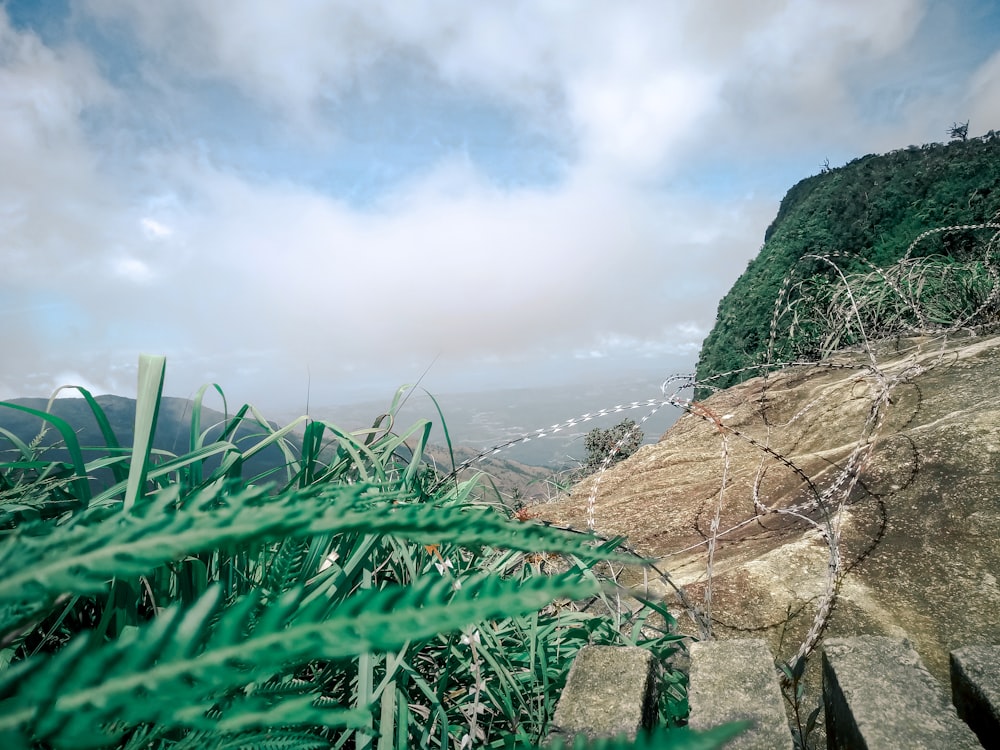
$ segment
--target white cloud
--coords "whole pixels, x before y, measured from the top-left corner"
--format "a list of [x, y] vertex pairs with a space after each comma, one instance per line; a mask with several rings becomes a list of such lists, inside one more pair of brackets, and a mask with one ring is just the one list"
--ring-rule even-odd
[[148, 217], [143, 217], [140, 222], [143, 232], [148, 239], [155, 240], [169, 238], [173, 233], [173, 229], [161, 222]]
[[[941, 136], [942, 99], [927, 95], [906, 106], [907, 125], [862, 123], [859, 112], [885, 81], [884, 64], [910, 48], [927, 3], [922, 0], [762, 2], [751, 5], [708, 0], [562, 3], [555, 0], [377, 3], [243, 3], [238, 10], [223, 0], [138, 3], [127, 0], [84, 0], [73, 12], [77, 25], [97, 19], [106, 34], [98, 44], [134, 44], [130, 70], [100, 76], [123, 62], [115, 50], [51, 43], [12, 28], [0, 6], [0, 232], [5, 268], [0, 290], [42, 290], [59, 300], [59, 315], [16, 315], [26, 332], [0, 370], [2, 384], [43, 359], [37, 340], [85, 363], [93, 382], [112, 382], [110, 364], [141, 349], [163, 351], [187, 367], [183, 386], [235, 376], [270, 386], [304, 370], [358, 380], [427, 363], [434, 355], [469, 366], [542, 360], [559, 352], [654, 358], [694, 354], [723, 294], [755, 252], [780, 197], [738, 174], [787, 160], [795, 179], [817, 169], [828, 143], [855, 154]], [[361, 101], [368, 120], [353, 124], [378, 158], [382, 138], [429, 156], [414, 167], [385, 161], [356, 167], [390, 174], [360, 210], [327, 174], [355, 156], [341, 120]], [[500, 138], [475, 159], [463, 144], [464, 128], [538, 134], [566, 168], [543, 185], [529, 177], [499, 188], [482, 162], [526, 159]], [[401, 70], [415, 100], [433, 99], [445, 112], [417, 136], [396, 122]], [[1000, 63], [995, 56], [968, 85], [975, 123], [996, 119]], [[212, 96], [229, 86], [242, 93], [238, 117]], [[250, 163], [228, 137], [239, 126], [261, 164]], [[485, 121], [459, 122], [447, 133], [452, 102], [459, 117], [474, 109]], [[17, 298], [25, 310], [50, 299]], [[803, 163], [795, 150], [820, 152]], [[292, 151], [306, 166], [281, 161]]]
[[997, 52], [985, 63], [978, 69], [970, 81], [967, 96], [969, 103], [969, 121], [972, 133], [981, 132], [989, 129], [1000, 130], [1000, 52]]
[[93, 395], [99, 395], [111, 392], [106, 385], [91, 381], [87, 377], [76, 371], [61, 371], [54, 376], [50, 393], [56, 393], [56, 398], [82, 398], [79, 388], [85, 389]]
[[270, 114], [322, 129], [323, 103], [350, 95], [375, 100], [385, 95], [399, 66], [427, 70], [426, 83], [463, 95], [491, 99], [572, 146], [580, 161], [594, 160], [616, 173], [646, 178], [685, 151], [737, 139], [747, 144], [815, 132], [831, 132], [857, 121], [858, 71], [892, 56], [910, 41], [925, 12], [926, 0], [766, 2], [743, 7], [723, 0], [690, 0], [667, 4], [651, 0], [616, 3], [494, 2], [462, 3], [422, 0], [399, 4], [341, 2], [285, 4], [246, 2], [237, 13], [225, 0], [183, 0], [173, 3], [135, 3], [128, 0], [89, 0], [87, 7], [100, 16], [128, 20], [157, 59], [189, 76], [231, 81], [246, 94], [266, 104]]
[[[78, 143], [80, 139], [79, 116], [86, 107], [107, 98], [109, 91], [100, 78], [89, 56], [78, 48], [68, 48], [58, 53], [45, 46], [34, 33], [17, 31], [11, 25], [6, 13], [0, 12], [0, 64], [0, 98], [6, 115], [0, 122], [0, 136], [9, 148], [30, 152], [54, 142]], [[19, 155], [7, 153], [7, 159]]]
[[[885, 128], [865, 121], [865, 109], [871, 107], [866, 96], [884, 82], [886, 64], [911, 41], [926, 11], [926, 0], [888, 0], [884, 2], [811, 2], [771, 3], [755, 15], [754, 23], [746, 27], [746, 32], [731, 40], [732, 48], [725, 63], [724, 112], [708, 130], [709, 137], [732, 141], [737, 135], [746, 144], [754, 144], [768, 150], [785, 148], [786, 152], [803, 143], [815, 148], [828, 141], [851, 144], [848, 148], [874, 148], [870, 144]], [[711, 5], [702, 12], [709, 14]]]
[[137, 258], [129, 256], [124, 256], [114, 260], [112, 264], [113, 273], [117, 276], [127, 281], [138, 284], [146, 284], [153, 280], [155, 275], [149, 265]]
[[[120, 249], [110, 260], [114, 272], [68, 294], [90, 313], [94, 330], [117, 329], [131, 347], [174, 353], [203, 372], [188, 388], [213, 377], [229, 383], [238, 367], [290, 368], [298, 372], [308, 363], [318, 375], [359, 378], [364, 372], [409, 372], [437, 354], [459, 367], [485, 358], [544, 360], [558, 351], [613, 341], [614, 356], [650, 357], [658, 353], [691, 355], [691, 332], [670, 326], [669, 320], [698, 318], [703, 329], [710, 323], [718, 297], [732, 279], [719, 279], [716, 267], [729, 265], [734, 279], [755, 246], [753, 239], [773, 212], [771, 203], [707, 206], [684, 196], [664, 195], [607, 182], [584, 172], [557, 188], [505, 191], [491, 185], [466, 163], [448, 163], [432, 174], [402, 186], [374, 208], [362, 212], [312, 190], [287, 184], [265, 185], [240, 179], [180, 154], [159, 157], [154, 169], [190, 202], [185, 211], [173, 213], [174, 234], [158, 239], [157, 259]], [[262, 360], [236, 349], [276, 343], [278, 348]], [[215, 351], [218, 360], [195, 365], [194, 354]]]
[[572, 98], [574, 119], [579, 123], [586, 154], [607, 169], [630, 175], [653, 175], [661, 173], [671, 152], [687, 139], [714, 105], [716, 84], [713, 78], [697, 71], [679, 70], [648, 76], [629, 76], [632, 82], [624, 83], [622, 76], [597, 74], [594, 78], [576, 81]]
[[53, 278], [52, 268], [79, 269], [86, 265], [86, 254], [106, 241], [108, 230], [113, 231], [114, 219], [110, 193], [93, 154], [88, 149], [80, 118], [87, 108], [108, 101], [112, 95], [87, 54], [73, 47], [57, 53], [44, 45], [35, 35], [14, 30], [0, 7], [0, 110], [4, 113], [0, 120], [0, 205], [4, 205], [0, 228], [5, 270], [0, 286]]

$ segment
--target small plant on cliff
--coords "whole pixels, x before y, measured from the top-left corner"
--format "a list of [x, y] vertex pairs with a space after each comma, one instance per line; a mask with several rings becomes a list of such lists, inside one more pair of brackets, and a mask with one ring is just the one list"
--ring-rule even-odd
[[618, 463], [634, 454], [641, 445], [644, 437], [643, 433], [634, 420], [626, 418], [618, 424], [608, 429], [594, 428], [586, 435], [585, 446], [587, 453], [586, 461], [582, 469], [582, 475], [589, 475], [599, 470], [602, 466], [606, 467]]
[[793, 744], [796, 750], [807, 750], [810, 736], [816, 727], [822, 705], [817, 705], [803, 720], [805, 689], [803, 678], [808, 662], [807, 657], [800, 657], [791, 664], [778, 661], [777, 666], [781, 673], [782, 694], [792, 711], [794, 718], [792, 729]]

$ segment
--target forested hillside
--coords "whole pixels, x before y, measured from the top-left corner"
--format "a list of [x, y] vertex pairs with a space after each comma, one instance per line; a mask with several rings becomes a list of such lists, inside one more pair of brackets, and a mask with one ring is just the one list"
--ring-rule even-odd
[[[823, 355], [823, 343], [851, 343], [852, 339], [821, 330], [830, 323], [829, 308], [844, 301], [835, 288], [847, 277], [861, 284], [864, 274], [899, 263], [914, 240], [926, 230], [949, 226], [996, 222], [1000, 213], [1000, 133], [991, 131], [983, 137], [902, 149], [883, 155], [869, 155], [803, 180], [789, 190], [765, 236], [764, 246], [719, 305], [715, 326], [704, 342], [696, 371], [700, 383], [712, 378], [711, 385], [725, 387], [758, 373], [754, 370], [741, 370], [768, 360], [769, 338], [778, 297], [791, 313], [780, 310], [770, 360]], [[971, 290], [967, 305], [991, 304], [993, 268], [982, 260], [992, 232], [967, 230], [939, 232], [915, 248], [910, 257], [980, 263], [961, 269], [961, 282]], [[790, 305], [794, 297], [808, 296], [822, 314], [816, 315]], [[941, 316], [917, 314], [916, 327], [952, 324]], [[919, 281], [920, 293], [926, 294], [927, 277], [942, 274], [939, 267], [924, 266]], [[835, 264], [811, 256], [836, 256]]]

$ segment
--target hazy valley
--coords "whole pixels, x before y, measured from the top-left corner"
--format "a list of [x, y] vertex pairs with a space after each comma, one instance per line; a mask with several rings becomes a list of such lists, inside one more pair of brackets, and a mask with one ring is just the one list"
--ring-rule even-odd
[[[432, 394], [440, 407], [453, 445], [480, 451], [554, 425], [559, 425], [587, 414], [617, 406], [661, 398], [661, 382], [673, 372], [668, 372], [663, 376], [637, 377], [555, 387], [527, 388], [462, 393]], [[585, 456], [583, 438], [592, 427], [608, 427], [628, 416], [638, 422], [652, 411], [652, 407], [632, 409], [582, 423], [540, 439], [534, 439], [506, 448], [496, 456], [524, 464], [558, 470], [575, 467]], [[388, 408], [390, 399], [313, 408], [310, 415], [349, 429], [357, 429], [370, 426], [375, 418]], [[426, 392], [416, 390], [400, 411], [399, 420], [404, 426], [424, 417], [435, 422], [430, 442], [441, 446], [446, 443], [437, 409]], [[678, 418], [679, 412], [674, 407], [663, 406], [642, 425], [647, 443], [654, 442]], [[287, 414], [277, 421], [284, 423], [298, 415]]]

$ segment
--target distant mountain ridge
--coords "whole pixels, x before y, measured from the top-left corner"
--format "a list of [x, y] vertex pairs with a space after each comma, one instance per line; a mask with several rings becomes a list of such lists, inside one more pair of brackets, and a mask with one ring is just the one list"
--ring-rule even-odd
[[[530, 466], [498, 456], [488, 456], [477, 462], [463, 477], [478, 471], [486, 473], [495, 486], [511, 500], [518, 498], [528, 501], [547, 497], [550, 491], [545, 480], [552, 476], [552, 470], [546, 467]], [[153, 444], [154, 450], [176, 455], [183, 454], [191, 449], [192, 400], [174, 397], [162, 397]], [[90, 407], [84, 398], [59, 398], [52, 401], [49, 413], [66, 421], [74, 429], [86, 462], [107, 455], [105, 440]], [[131, 447], [133, 443], [136, 403], [134, 399], [115, 395], [103, 395], [94, 397], [108, 419], [120, 446]], [[25, 412], [0, 406], [0, 428], [9, 431], [25, 443], [31, 443], [42, 431], [44, 419]], [[279, 482], [283, 475], [272, 473], [276, 467], [284, 466], [286, 459], [277, 447], [270, 446], [246, 459], [243, 466], [243, 477], [268, 476]], [[207, 433], [204, 442], [211, 442], [221, 435], [223, 427], [233, 415], [202, 407], [200, 432]], [[51, 457], [62, 459], [66, 454], [59, 431], [49, 426], [39, 445]], [[445, 447], [429, 445], [424, 455], [442, 474], [451, 471], [451, 456]], [[237, 430], [232, 442], [251, 445], [262, 438], [262, 430], [247, 422]], [[18, 398], [6, 402], [41, 412], [46, 411], [50, 401], [42, 398]], [[471, 447], [452, 446], [456, 465], [474, 457], [479, 452]], [[95, 480], [102, 488], [110, 483], [110, 472], [100, 471], [95, 474]], [[0, 456], [12, 447], [0, 432]], [[206, 462], [209, 467], [219, 463], [217, 459]]]
[[[175, 452], [183, 450], [189, 438], [190, 430], [191, 401], [187, 399], [164, 396], [160, 402], [159, 419], [154, 444], [157, 449]], [[53, 399], [50, 413], [65, 420], [76, 429], [82, 445], [103, 445], [103, 438], [93, 414], [85, 399], [74, 397]], [[132, 445], [136, 403], [134, 398], [106, 394], [97, 396], [95, 400], [105, 413], [121, 445]], [[0, 413], [0, 425], [12, 430], [22, 438], [28, 433], [38, 431], [42, 425], [42, 419], [17, 411], [5, 410]], [[50, 400], [42, 398], [16, 398], [7, 402], [45, 412]], [[203, 406], [202, 411], [202, 423], [206, 428], [224, 422], [226, 414]]]
[[[190, 451], [192, 402], [184, 398], [162, 397], [153, 444], [153, 450], [178, 455]], [[75, 431], [85, 462], [108, 454], [106, 443], [89, 405], [84, 398], [58, 398], [53, 400], [49, 413], [66, 421]], [[94, 397], [104, 412], [120, 446], [131, 447], [133, 443], [136, 405], [135, 399], [107, 394]], [[0, 407], [0, 427], [11, 432], [26, 443], [31, 442], [41, 433], [45, 422], [39, 417], [14, 409]], [[246, 459], [243, 476], [250, 477], [265, 473], [285, 463], [280, 450], [273, 445]], [[211, 442], [221, 434], [227, 415], [203, 406], [201, 413], [200, 431], [206, 433], [206, 442]], [[55, 452], [57, 458], [66, 451], [60, 447], [62, 439], [58, 430], [49, 427], [38, 446]], [[50, 402], [42, 398], [18, 398], [6, 402], [43, 412]], [[233, 439], [236, 444], [260, 438], [260, 431], [247, 424], [238, 429]], [[110, 475], [106, 472], [97, 472], [97, 484], [106, 484]], [[0, 454], [9, 447], [0, 433]], [[217, 458], [206, 462], [210, 466], [219, 462]]]

